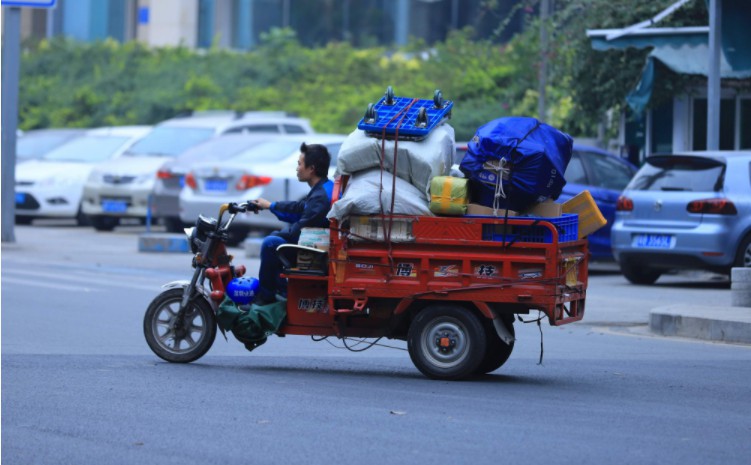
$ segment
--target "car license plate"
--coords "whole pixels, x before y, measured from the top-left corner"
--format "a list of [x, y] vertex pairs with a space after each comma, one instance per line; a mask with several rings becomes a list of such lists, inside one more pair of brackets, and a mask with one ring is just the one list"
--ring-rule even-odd
[[217, 192], [227, 192], [228, 184], [226, 180], [206, 180], [204, 187], [206, 191]]
[[183, 188], [185, 185], [185, 176], [180, 176], [179, 179], [179, 184], [180, 188]]
[[18, 206], [18, 204], [22, 204], [25, 202], [26, 198], [26, 194], [24, 193], [15, 193], [15, 202]]
[[127, 204], [125, 201], [113, 200], [102, 200], [102, 209], [104, 212], [117, 213], [122, 213], [127, 211]]
[[670, 235], [656, 234], [638, 234], [634, 237], [632, 245], [638, 248], [668, 249], [675, 247], [675, 237]]

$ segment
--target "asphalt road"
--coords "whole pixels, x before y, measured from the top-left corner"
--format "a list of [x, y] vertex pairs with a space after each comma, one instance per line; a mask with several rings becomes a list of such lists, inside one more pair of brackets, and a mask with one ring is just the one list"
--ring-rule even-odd
[[[356, 354], [304, 337], [274, 338], [251, 354], [238, 343], [218, 338], [210, 353], [190, 365], [168, 365], [149, 352], [141, 332], [142, 313], [163, 282], [189, 277], [189, 256], [137, 253], [137, 228], [119, 228], [112, 234], [99, 234], [87, 229], [56, 226], [17, 227], [18, 243], [2, 245], [2, 463], [7, 464], [201, 464], [332, 463], [488, 463], [511, 462], [559, 464], [745, 464], [751, 463], [751, 347], [655, 337], [646, 332], [648, 309], [664, 302], [721, 303], [729, 298], [729, 285], [718, 276], [682, 275], [665, 278], [658, 286], [632, 286], [606, 266], [591, 276], [585, 321], [559, 328], [543, 325], [544, 361], [539, 366], [540, 334], [536, 324], [517, 324], [517, 344], [509, 362], [494, 373], [470, 382], [438, 382], [425, 379], [411, 364], [402, 342], [381, 341], [396, 348], [378, 347]], [[254, 271], [258, 264], [236, 249], [237, 261]]]

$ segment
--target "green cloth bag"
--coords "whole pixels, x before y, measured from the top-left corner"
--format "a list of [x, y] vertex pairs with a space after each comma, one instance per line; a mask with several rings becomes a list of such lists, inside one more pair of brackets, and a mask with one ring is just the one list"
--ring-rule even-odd
[[431, 179], [430, 194], [430, 201], [429, 208], [431, 212], [440, 215], [451, 215], [460, 216], [466, 214], [469, 197], [468, 192], [468, 180], [464, 178], [445, 176], [437, 176]]
[[240, 307], [226, 296], [218, 307], [216, 316], [219, 327], [226, 331], [230, 331], [250, 351], [266, 342], [268, 336], [277, 332], [286, 316], [286, 300], [279, 301], [261, 306], [253, 304], [248, 309], [247, 306]]

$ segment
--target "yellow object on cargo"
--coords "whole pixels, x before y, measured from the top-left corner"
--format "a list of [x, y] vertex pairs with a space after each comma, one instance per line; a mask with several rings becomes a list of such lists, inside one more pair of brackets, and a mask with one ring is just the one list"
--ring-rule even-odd
[[606, 225], [607, 221], [600, 211], [589, 191], [585, 190], [575, 196], [562, 204], [562, 209], [563, 213], [574, 213], [578, 214], [578, 238], [580, 239], [596, 231]]
[[429, 207], [431, 212], [442, 215], [463, 215], [467, 212], [468, 196], [468, 180], [464, 178], [453, 177], [449, 176], [437, 176], [431, 179], [430, 189], [431, 197]]

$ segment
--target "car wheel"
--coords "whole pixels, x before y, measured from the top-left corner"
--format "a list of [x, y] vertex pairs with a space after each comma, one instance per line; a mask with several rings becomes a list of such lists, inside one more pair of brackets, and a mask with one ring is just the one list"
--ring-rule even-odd
[[737, 254], [734, 267], [751, 267], [751, 234], [748, 234], [743, 240]]
[[90, 226], [91, 224], [89, 220], [89, 217], [82, 212], [80, 207], [79, 205], [79, 209], [77, 213], [75, 218], [77, 226]]
[[163, 220], [167, 232], [174, 233], [183, 233], [183, 229], [185, 228], [185, 224], [179, 218], [175, 217], [164, 217]]
[[103, 216], [88, 216], [89, 220], [94, 229], [98, 231], [112, 231], [119, 223], [119, 219], [115, 217]]
[[628, 281], [634, 284], [646, 285], [650, 285], [655, 283], [662, 273], [661, 271], [645, 266], [634, 265], [624, 261], [620, 266], [621, 271]]

